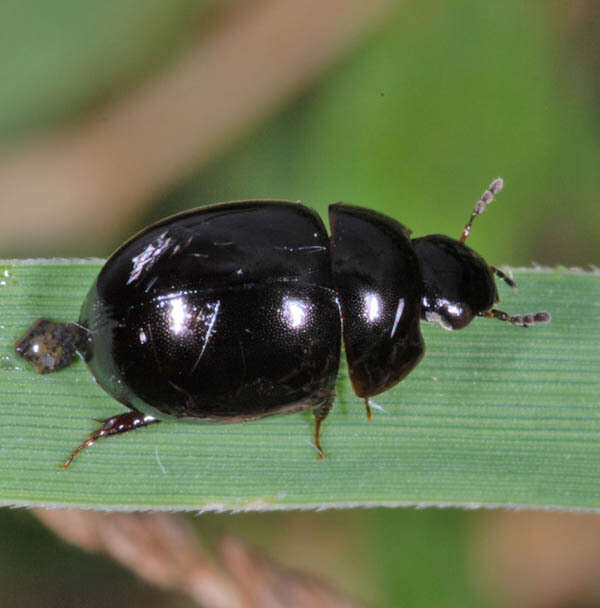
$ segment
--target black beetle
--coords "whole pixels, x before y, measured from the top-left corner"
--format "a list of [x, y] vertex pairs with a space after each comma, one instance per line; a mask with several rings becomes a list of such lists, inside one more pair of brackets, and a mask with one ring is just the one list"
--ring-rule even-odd
[[67, 468], [76, 454], [99, 438], [158, 422], [162, 418], [187, 418], [217, 422], [247, 421], [270, 415], [313, 409], [316, 417], [315, 444], [322, 458], [318, 429], [332, 406], [343, 338], [354, 392], [364, 399], [370, 419], [369, 398], [392, 387], [410, 373], [425, 353], [419, 320], [436, 321], [449, 330], [463, 328], [476, 316], [492, 317], [522, 326], [551, 320], [548, 313], [511, 316], [494, 308], [498, 301], [494, 274], [513, 286], [513, 281], [464, 244], [473, 222], [504, 185], [500, 178], [493, 181], [476, 205], [459, 241], [439, 234], [410, 240], [410, 231], [395, 220], [368, 209], [337, 203], [330, 205], [331, 239], [317, 213], [302, 204], [284, 201], [247, 201], [219, 204], [179, 214], [148, 227], [121, 246], [103, 266], [82, 307], [78, 323], [57, 323], [40, 318], [16, 345], [16, 351], [44, 373], [66, 367], [79, 352], [99, 384], [130, 411], [109, 418], [76, 449], [63, 466]]

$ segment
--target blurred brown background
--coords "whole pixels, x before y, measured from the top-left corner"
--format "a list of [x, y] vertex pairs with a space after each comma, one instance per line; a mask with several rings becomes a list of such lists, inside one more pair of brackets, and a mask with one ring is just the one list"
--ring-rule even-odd
[[[157, 217], [210, 202], [255, 197], [301, 199], [323, 212], [330, 201], [339, 199], [380, 209], [410, 226], [416, 233], [447, 232], [457, 236], [484, 187], [498, 174], [505, 178], [506, 191], [474, 228], [472, 242], [493, 264], [599, 265], [600, 216], [600, 7], [592, 0], [573, 2], [474, 0], [394, 2], [260, 0], [234, 2], [133, 0], [84, 3], [35, 0], [0, 4], [0, 257], [105, 256], [128, 235]], [[595, 515], [374, 509], [342, 512], [203, 515], [193, 521], [209, 547], [225, 534], [239, 535], [281, 564], [316, 573], [350, 595], [373, 606], [529, 606], [536, 608], [600, 606], [600, 520]], [[0, 512], [0, 606], [188, 606], [190, 600], [153, 589], [105, 559], [85, 554], [56, 539], [25, 511]]]

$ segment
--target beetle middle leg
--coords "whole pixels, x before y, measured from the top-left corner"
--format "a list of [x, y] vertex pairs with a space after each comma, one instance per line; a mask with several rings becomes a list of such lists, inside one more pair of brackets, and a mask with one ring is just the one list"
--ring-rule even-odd
[[96, 420], [102, 423], [100, 427], [90, 434], [90, 436], [75, 449], [67, 460], [62, 465], [63, 469], [67, 469], [75, 457], [84, 449], [91, 446], [97, 439], [111, 435], [122, 433], [156, 423], [161, 422], [152, 416], [144, 414], [131, 406], [131, 411], [119, 414], [104, 420]]
[[323, 459], [325, 456], [320, 444], [320, 430], [322, 422], [327, 416], [332, 408], [335, 395], [332, 389], [330, 393], [326, 398], [325, 401], [313, 410], [315, 418], [315, 444], [318, 454], [319, 459]]
[[528, 327], [537, 323], [545, 323], [551, 321], [551, 315], [547, 312], [543, 312], [520, 314], [512, 316], [505, 312], [497, 309], [492, 309], [478, 314], [478, 316], [489, 318], [494, 318], [502, 321], [506, 321], [521, 327]]
[[365, 405], [367, 420], [371, 421], [372, 418], [372, 414], [370, 404], [369, 397], [364, 397], [364, 401]]

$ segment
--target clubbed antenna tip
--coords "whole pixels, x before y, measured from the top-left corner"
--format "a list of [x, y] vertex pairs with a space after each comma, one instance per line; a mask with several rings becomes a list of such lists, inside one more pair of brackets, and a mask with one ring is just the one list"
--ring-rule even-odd
[[502, 190], [504, 186], [504, 182], [502, 178], [498, 177], [491, 183], [488, 189], [493, 195], [497, 194]]
[[533, 313], [510, 315], [503, 311], [496, 309], [492, 309], [478, 314], [480, 316], [490, 318], [494, 318], [498, 320], [509, 322], [520, 327], [529, 327], [535, 324], [542, 323], [547, 323], [551, 321], [551, 314], [544, 311]]
[[493, 201], [495, 196], [503, 189], [504, 183], [503, 178], [499, 177], [493, 180], [477, 202], [471, 215], [461, 234], [460, 242], [464, 243], [469, 235], [474, 219], [484, 211], [488, 204], [489, 204]]

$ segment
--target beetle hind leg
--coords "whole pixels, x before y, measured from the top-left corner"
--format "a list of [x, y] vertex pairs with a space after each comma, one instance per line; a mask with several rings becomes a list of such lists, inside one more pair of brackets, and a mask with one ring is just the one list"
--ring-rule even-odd
[[84, 449], [91, 446], [97, 439], [108, 436], [125, 432], [160, 422], [160, 421], [152, 416], [144, 414], [132, 407], [131, 411], [119, 414], [104, 420], [96, 420], [101, 423], [100, 427], [90, 434], [88, 438], [75, 449], [66, 461], [62, 464], [62, 468], [67, 469], [75, 457]]
[[539, 323], [545, 323], [551, 321], [551, 315], [547, 312], [543, 312], [520, 314], [512, 316], [505, 312], [497, 309], [491, 309], [491, 310], [479, 313], [478, 316], [497, 319], [503, 321], [509, 322], [520, 327], [527, 327]]

